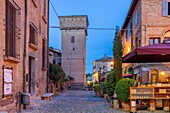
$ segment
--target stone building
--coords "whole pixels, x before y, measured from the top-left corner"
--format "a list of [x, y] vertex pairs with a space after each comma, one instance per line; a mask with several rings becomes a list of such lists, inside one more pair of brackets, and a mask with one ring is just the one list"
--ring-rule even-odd
[[101, 77], [107, 75], [112, 69], [113, 71], [114, 61], [113, 57], [109, 57], [105, 55], [103, 58], [98, 59], [93, 62], [93, 69], [92, 80], [93, 82], [98, 81], [99, 81], [99, 77], [101, 74]]
[[0, 80], [0, 111], [15, 112], [20, 109], [19, 104], [19, 100], [18, 96], [19, 92], [29, 93], [31, 99], [39, 97], [46, 92], [47, 88], [47, 66], [48, 34], [48, 0], [0, 0], [0, 32], [1, 32], [0, 39], [0, 68], [1, 66], [0, 73], [1, 73]]
[[58, 49], [56, 49], [52, 47], [50, 47], [49, 50], [49, 63], [54, 64], [62, 65], [61, 64], [61, 56], [62, 54], [60, 50]]
[[[170, 17], [169, 19], [170, 13], [170, 1], [166, 0], [132, 0], [132, 1], [121, 31], [122, 37], [122, 41], [125, 48], [124, 52], [124, 56], [125, 55], [129, 53], [135, 49], [135, 48], [143, 46], [156, 44], [163, 43], [166, 39], [170, 38]], [[143, 63], [123, 64], [124, 71], [125, 70], [130, 67], [134, 69], [134, 74], [139, 75], [139, 77], [145, 76], [142, 84], [144, 84], [148, 82], [154, 83], [162, 81], [166, 82], [167, 78], [170, 74], [170, 65], [167, 61], [166, 63]]]
[[83, 16], [79, 15], [81, 16], [60, 16], [60, 26], [62, 33], [62, 67], [65, 72], [67, 76], [75, 77], [74, 84], [71, 85], [73, 86], [82, 86], [86, 84], [86, 41], [88, 22], [88, 18], [87, 16]]

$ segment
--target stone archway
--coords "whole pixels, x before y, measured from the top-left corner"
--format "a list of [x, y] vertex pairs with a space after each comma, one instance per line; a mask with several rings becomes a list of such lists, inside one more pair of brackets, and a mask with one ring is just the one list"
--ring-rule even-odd
[[163, 41], [165, 42], [169, 41], [167, 42], [170, 42], [170, 30], [167, 30], [166, 33], [165, 31], [163, 35], [164, 39]]

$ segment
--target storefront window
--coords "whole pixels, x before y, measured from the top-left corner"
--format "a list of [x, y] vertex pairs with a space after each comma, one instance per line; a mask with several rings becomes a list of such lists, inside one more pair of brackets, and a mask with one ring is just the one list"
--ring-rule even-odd
[[157, 83], [158, 75], [158, 70], [154, 69], [152, 70], [151, 71], [151, 83], [153, 84]]

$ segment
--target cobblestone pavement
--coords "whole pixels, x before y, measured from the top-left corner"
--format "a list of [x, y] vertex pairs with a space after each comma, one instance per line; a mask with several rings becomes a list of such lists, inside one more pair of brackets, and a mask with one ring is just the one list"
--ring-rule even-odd
[[[50, 101], [45, 105], [41, 107], [34, 110], [28, 110], [21, 112], [24, 113], [129, 113], [120, 109], [118, 110], [114, 110], [114, 109], [109, 107], [109, 103], [103, 98], [99, 98], [95, 97], [95, 95], [93, 91], [68, 91], [66, 92], [61, 94], [57, 96], [54, 96], [52, 100]], [[150, 113], [147, 111], [142, 111], [139, 113]], [[162, 111], [158, 111], [155, 113], [163, 113]]]

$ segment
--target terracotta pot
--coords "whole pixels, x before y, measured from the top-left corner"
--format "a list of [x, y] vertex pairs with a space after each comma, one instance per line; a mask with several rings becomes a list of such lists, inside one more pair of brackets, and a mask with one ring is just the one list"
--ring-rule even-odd
[[122, 106], [122, 109], [127, 111], [130, 110], [130, 103], [128, 102], [121, 102]]
[[101, 92], [99, 91], [95, 91], [96, 97], [100, 97], [101, 96]]

